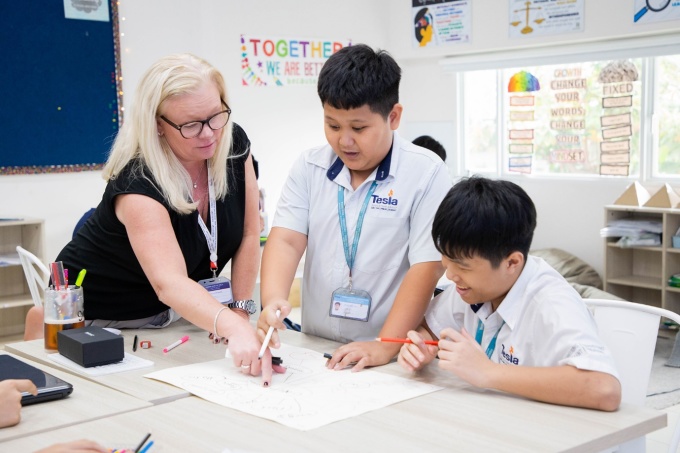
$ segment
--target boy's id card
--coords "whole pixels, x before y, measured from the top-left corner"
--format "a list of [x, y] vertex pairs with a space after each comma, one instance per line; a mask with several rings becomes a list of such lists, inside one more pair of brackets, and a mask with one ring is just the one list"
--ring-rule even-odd
[[197, 282], [202, 286], [217, 300], [221, 303], [225, 304], [233, 302], [233, 298], [230, 280], [225, 277], [221, 276], [220, 277], [201, 280]]
[[362, 290], [342, 288], [333, 291], [329, 316], [361, 321], [366, 322], [369, 318], [371, 302], [371, 297], [368, 292]]

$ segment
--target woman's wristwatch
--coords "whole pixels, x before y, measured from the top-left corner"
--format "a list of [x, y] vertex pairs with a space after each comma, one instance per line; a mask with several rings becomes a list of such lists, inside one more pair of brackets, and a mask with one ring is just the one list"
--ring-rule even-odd
[[245, 311], [249, 316], [255, 313], [257, 309], [255, 302], [251, 299], [246, 300], [237, 300], [230, 303], [226, 304], [227, 307], [231, 309], [240, 309]]

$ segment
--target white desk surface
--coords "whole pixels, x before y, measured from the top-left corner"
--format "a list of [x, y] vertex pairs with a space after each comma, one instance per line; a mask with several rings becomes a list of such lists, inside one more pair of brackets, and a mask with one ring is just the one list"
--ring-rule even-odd
[[[187, 391], [159, 381], [143, 378], [144, 375], [162, 369], [224, 358], [227, 346], [223, 344], [215, 345], [208, 337], [208, 333], [181, 319], [173, 326], [165, 329], [123, 330], [125, 352], [154, 362], [154, 366], [120, 373], [100, 376], [76, 375], [155, 404], [163, 403], [190, 396]], [[42, 339], [25, 342], [10, 343], [5, 345], [5, 350], [17, 355], [72, 373], [77, 373], [69, 368], [62, 367], [47, 356], [55, 352], [44, 350], [44, 343]], [[332, 353], [338, 344], [331, 341], [292, 332], [286, 332], [289, 344]], [[133, 337], [137, 334], [139, 341], [148, 340], [152, 341], [152, 349], [137, 348], [137, 352], [132, 352]], [[162, 349], [185, 335], [191, 336], [189, 341], [164, 354]]]
[[[21, 360], [71, 383], [74, 387], [72, 394], [66, 398], [59, 400], [31, 405], [22, 408], [21, 415], [21, 422], [15, 426], [0, 429], [0, 451], [23, 451], [6, 449], [2, 443], [8, 440], [36, 434], [46, 431], [78, 424], [83, 422], [102, 418], [151, 406], [148, 402], [141, 400], [68, 373], [21, 357], [16, 357]], [[6, 353], [0, 350], [0, 354]]]
[[[164, 383], [143, 378], [145, 374], [161, 369], [217, 359], [223, 357], [226, 349], [226, 345], [214, 345], [208, 338], [208, 333], [180, 319], [174, 327], [163, 329], [131, 330], [123, 330], [125, 352], [154, 362], [154, 366], [125, 372], [100, 376], [76, 375], [155, 404], [162, 403], [190, 396], [188, 392]], [[25, 342], [10, 343], [5, 345], [5, 350], [20, 356], [72, 373], [78, 373], [54, 362], [47, 356], [57, 351], [44, 350], [44, 343], [41, 339]], [[190, 335], [190, 340], [164, 355], [162, 349], [185, 335]], [[137, 351], [132, 353], [133, 338], [137, 333], [139, 341], [150, 340], [152, 344], [151, 349], [143, 349], [138, 346]]]
[[414, 451], [443, 452], [498, 451], [531, 452], [566, 451], [595, 452], [664, 426], [666, 415], [657, 411], [624, 407], [618, 412], [609, 414], [595, 411], [567, 408], [532, 402], [490, 392], [461, 388], [444, 390], [309, 431], [301, 431], [192, 397], [74, 426], [35, 435], [0, 444], [0, 448], [7, 451], [32, 451], [58, 441], [88, 437], [98, 441], [108, 448], [133, 445], [149, 431], [155, 442], [153, 450], [160, 453], [171, 451], [220, 452], [227, 448], [235, 451], [280, 452]]
[[[613, 413], [544, 404], [493, 391], [476, 389], [433, 366], [414, 376], [392, 363], [374, 370], [421, 380], [445, 387], [446, 389], [309, 431], [300, 431], [193, 397], [183, 398], [172, 402], [25, 438], [1, 445], [19, 451], [29, 451], [56, 441], [83, 437], [83, 433], [113, 449], [111, 442], [136, 443], [148, 432], [152, 433], [159, 451], [221, 451], [226, 448], [242, 451], [569, 451], [599, 451], [665, 427], [667, 423], [666, 414], [656, 410], [625, 405]], [[223, 357], [225, 346], [212, 346], [204, 332], [186, 324], [162, 331], [145, 331], [139, 338], [156, 338], [153, 349], [137, 355], [156, 361], [156, 367], [94, 378], [99, 382], [135, 395], [147, 391], [158, 396], [174, 394], [174, 400], [187, 393], [162, 383], [140, 377], [153, 370]], [[282, 334], [283, 342], [323, 352], [333, 352], [337, 343], [285, 330]], [[41, 343], [29, 342], [10, 345], [12, 351], [22, 351], [44, 356]], [[163, 356], [161, 348], [179, 336], [188, 331], [192, 340]], [[130, 348], [135, 331], [126, 331], [126, 348]]]

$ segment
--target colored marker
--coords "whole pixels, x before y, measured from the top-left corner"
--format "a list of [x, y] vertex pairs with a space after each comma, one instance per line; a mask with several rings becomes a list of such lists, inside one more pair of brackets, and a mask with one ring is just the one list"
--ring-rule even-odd
[[139, 453], [145, 453], [153, 446], [154, 442], [153, 440], [144, 446], [140, 451], [139, 449]]
[[[270, 341], [274, 330], [274, 326], [270, 326], [267, 333], [264, 341], [260, 351], [258, 355], [258, 360], [261, 360], [262, 356], [263, 356]], [[280, 314], [280, 310], [276, 310], [276, 317], [279, 318]]]
[[[323, 354], [324, 358], [325, 358], [329, 360], [333, 358], [332, 354], [326, 353]], [[351, 367], [355, 366], [358, 362], [354, 361], [355, 362], [350, 362], [347, 366], [347, 367]]]
[[148, 433], [133, 452], [138, 453], [142, 448], [151, 435], [151, 433]]
[[163, 352], [166, 353], [189, 340], [189, 336], [187, 335], [185, 336], [163, 349]]
[[85, 270], [87, 269], [81, 269], [76, 279], [75, 286], [78, 287], [82, 286], [82, 283], [85, 277], [87, 271]]
[[138, 335], [135, 335], [134, 337], [132, 350], [134, 351], [132, 352], [136, 352], [138, 343]]
[[[413, 344], [413, 341], [409, 339], [393, 338], [376, 338], [376, 341], [383, 342], [403, 343], [406, 344]], [[423, 342], [426, 343], [424, 344], [438, 346], [438, 341], [432, 341], [428, 340]]]

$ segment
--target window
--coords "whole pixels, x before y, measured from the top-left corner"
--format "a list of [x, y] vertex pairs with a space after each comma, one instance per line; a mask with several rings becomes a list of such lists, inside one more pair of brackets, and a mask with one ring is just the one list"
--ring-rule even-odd
[[680, 55], [657, 57], [655, 61], [655, 102], [653, 128], [653, 144], [652, 175], [656, 178], [678, 177], [680, 173]]
[[520, 173], [536, 175], [593, 176], [680, 179], [680, 55], [627, 58], [588, 60], [561, 64], [549, 64], [493, 69], [460, 72], [463, 130], [460, 134], [462, 149], [466, 151], [463, 162], [465, 173], [488, 173], [505, 176]]

